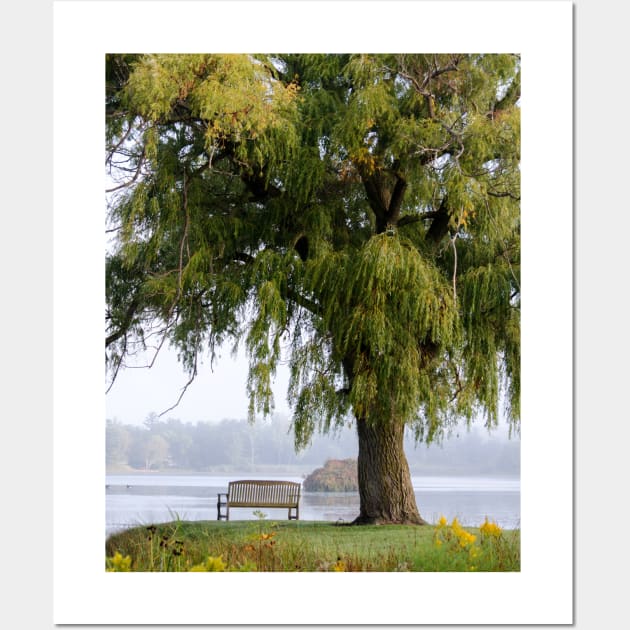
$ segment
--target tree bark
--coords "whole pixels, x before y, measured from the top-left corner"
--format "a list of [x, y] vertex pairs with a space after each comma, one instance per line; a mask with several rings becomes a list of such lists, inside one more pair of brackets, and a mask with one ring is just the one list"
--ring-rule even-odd
[[358, 524], [427, 524], [421, 517], [417, 507], [409, 469], [403, 447], [404, 425], [396, 422], [388, 422], [371, 425], [363, 419], [357, 419], [357, 426], [359, 447], [358, 460], [358, 477], [360, 500], [360, 513], [353, 523]]

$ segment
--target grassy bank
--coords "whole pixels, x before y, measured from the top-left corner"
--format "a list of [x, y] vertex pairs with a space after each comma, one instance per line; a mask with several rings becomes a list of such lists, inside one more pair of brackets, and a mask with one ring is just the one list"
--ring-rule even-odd
[[299, 521], [268, 521], [261, 516], [260, 520], [220, 522], [214, 521], [180, 521], [155, 526], [134, 528], [111, 536], [106, 543], [106, 565], [108, 571], [520, 571], [520, 531], [503, 531], [492, 523], [481, 524], [479, 528], [462, 528], [456, 520], [450, 523], [443, 519], [435, 526], [340, 526], [325, 522]]

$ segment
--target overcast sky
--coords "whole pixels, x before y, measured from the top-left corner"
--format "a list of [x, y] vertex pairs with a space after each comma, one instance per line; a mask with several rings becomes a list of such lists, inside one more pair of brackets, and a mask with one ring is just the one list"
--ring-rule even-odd
[[[142, 424], [151, 412], [159, 414], [175, 404], [189, 377], [178, 363], [175, 352], [163, 347], [152, 368], [133, 368], [120, 371], [112, 388], [106, 396], [106, 417], [127, 424]], [[214, 363], [214, 371], [210, 369], [210, 357], [204, 357], [204, 362], [199, 366], [197, 378], [188, 388], [178, 406], [165, 414], [163, 418], [176, 418], [185, 422], [210, 421], [219, 421], [226, 418], [243, 419], [247, 417], [247, 407], [246, 384], [248, 364], [245, 354], [242, 350], [236, 358], [232, 358], [230, 345], [220, 352], [220, 358]], [[283, 365], [278, 368], [274, 388], [276, 412], [290, 415], [286, 397], [289, 376], [287, 367]]]

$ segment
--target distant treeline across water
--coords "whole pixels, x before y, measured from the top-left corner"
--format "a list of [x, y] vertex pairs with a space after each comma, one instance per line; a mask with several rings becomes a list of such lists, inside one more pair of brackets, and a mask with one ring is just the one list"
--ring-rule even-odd
[[[106, 420], [106, 462], [109, 471], [125, 469], [164, 471], [170, 470], [209, 471], [225, 466], [248, 470], [254, 470], [262, 466], [297, 466], [304, 468], [321, 466], [329, 459], [357, 458], [357, 438], [353, 428], [346, 428], [334, 434], [315, 436], [310, 446], [302, 451], [295, 453], [289, 418], [276, 414], [271, 420], [250, 424], [245, 420], [224, 420], [218, 423], [200, 422], [194, 423], [173, 419], [161, 420], [156, 416], [150, 416], [143, 426], [124, 424], [116, 420]], [[481, 428], [474, 428], [469, 432], [464, 426], [458, 433], [444, 440], [442, 444], [416, 444], [410, 434], [406, 437], [405, 448], [410, 468], [422, 474], [461, 474], [518, 475], [520, 471], [520, 440], [514, 438], [507, 440], [504, 433], [492, 434]]]

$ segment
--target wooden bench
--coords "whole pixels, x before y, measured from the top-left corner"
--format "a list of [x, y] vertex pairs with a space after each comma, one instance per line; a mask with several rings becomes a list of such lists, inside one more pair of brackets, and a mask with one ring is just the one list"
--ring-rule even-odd
[[[288, 508], [288, 520], [299, 520], [299, 505], [301, 484], [296, 482], [264, 480], [239, 480], [228, 482], [228, 493], [219, 493], [217, 501], [217, 520], [229, 520], [230, 508], [256, 507], [263, 508]], [[220, 512], [222, 507], [226, 508], [225, 513]]]

